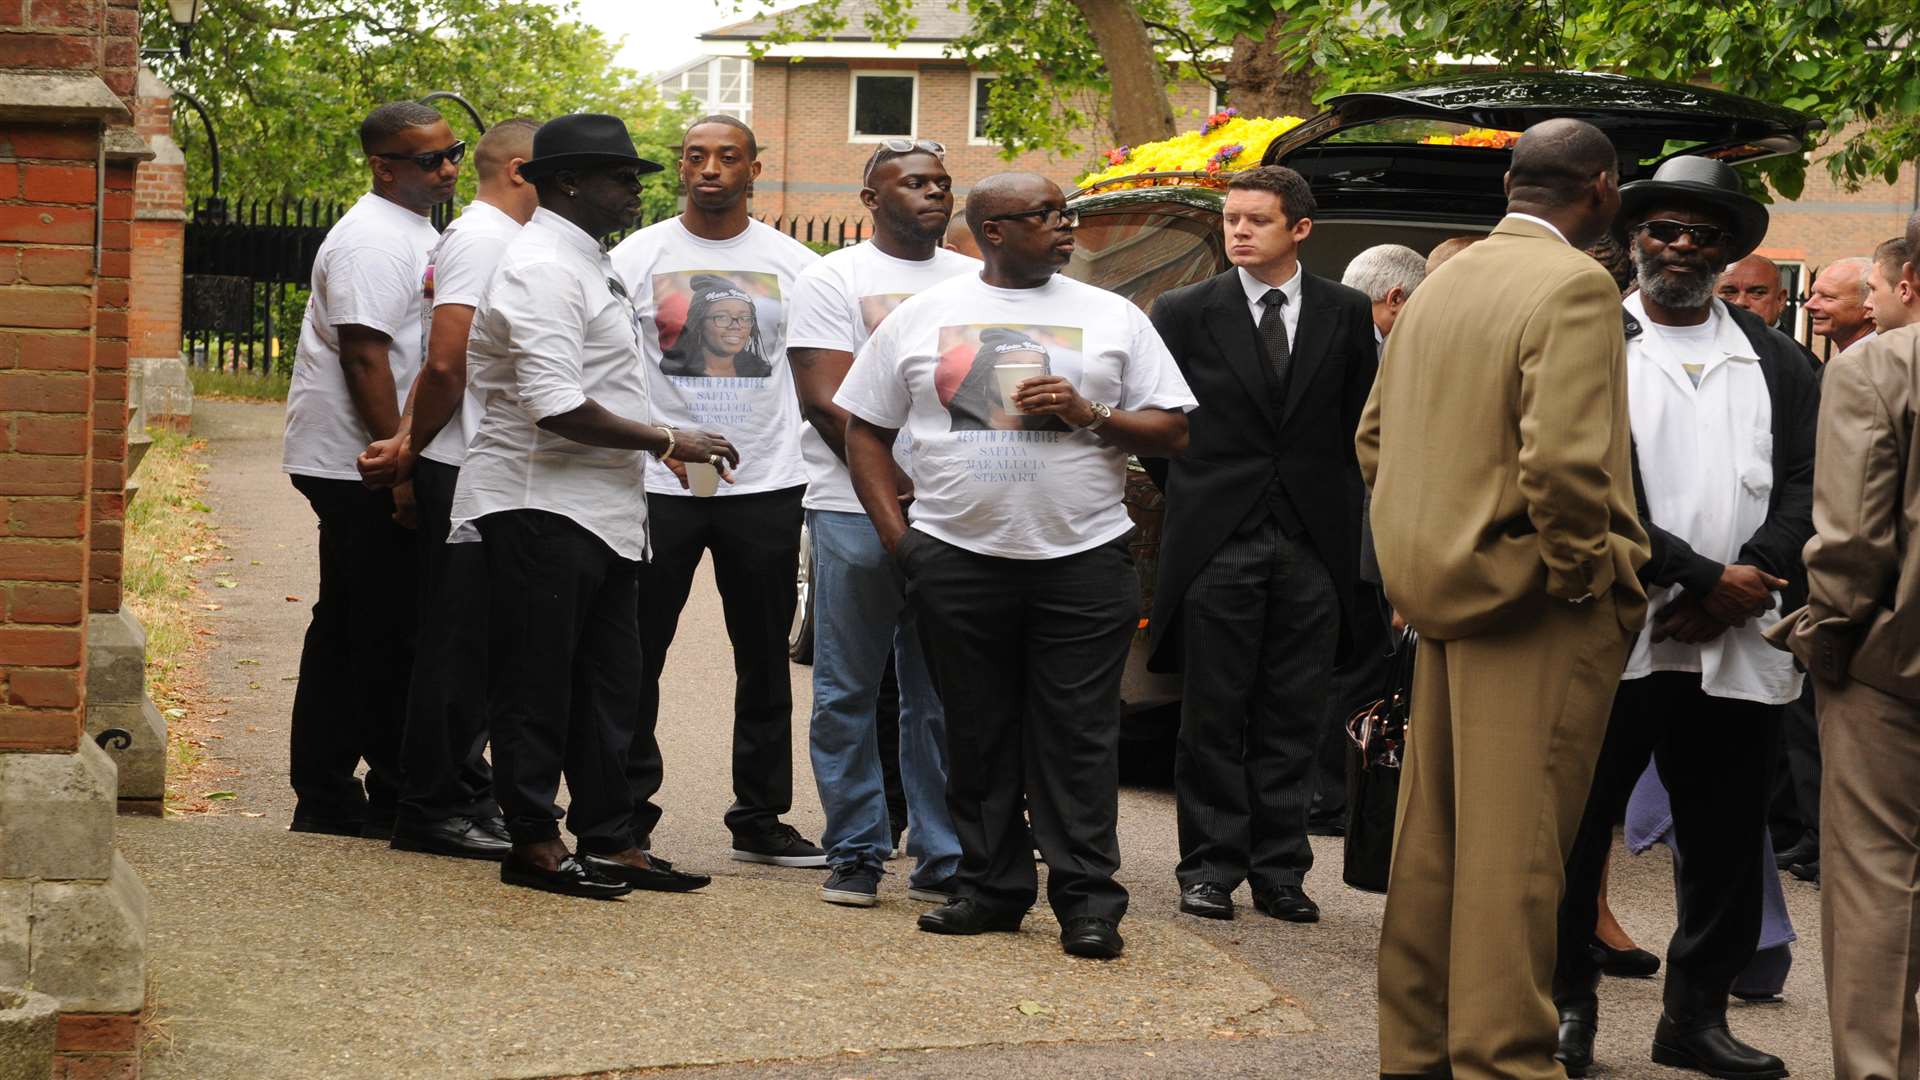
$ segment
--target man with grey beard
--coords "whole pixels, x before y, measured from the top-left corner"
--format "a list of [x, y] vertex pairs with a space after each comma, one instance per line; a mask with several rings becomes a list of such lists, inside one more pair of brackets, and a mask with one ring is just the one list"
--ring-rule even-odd
[[1752, 251], [1766, 233], [1768, 214], [1726, 164], [1702, 157], [1680, 157], [1663, 164], [1653, 178], [1623, 186], [1620, 218], [1640, 290], [1623, 301], [1636, 496], [1653, 555], [1640, 571], [1652, 612], [1627, 661], [1567, 871], [1553, 996], [1561, 1014], [1559, 1059], [1576, 1078], [1591, 1066], [1600, 970], [1589, 949], [1597, 895], [1615, 825], [1648, 761], [1656, 761], [1671, 798], [1679, 916], [1667, 957], [1664, 1007], [1653, 1037], [1653, 1061], [1723, 1077], [1786, 1077], [1783, 1062], [1732, 1037], [1725, 1014], [1732, 983], [1755, 954], [1761, 928], [1763, 881], [1773, 870], [1766, 834], [1769, 768], [1782, 736], [1782, 706], [1799, 696], [1803, 675], [1760, 636], [1806, 596], [1800, 550], [1812, 533], [1812, 471], [1819, 384], [1791, 339], [1713, 295], [1720, 271]]

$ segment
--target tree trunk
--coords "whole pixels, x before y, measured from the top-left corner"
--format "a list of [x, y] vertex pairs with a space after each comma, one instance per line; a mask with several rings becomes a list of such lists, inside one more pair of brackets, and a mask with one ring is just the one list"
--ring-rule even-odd
[[1084, 17], [1106, 61], [1111, 87], [1109, 119], [1116, 144], [1130, 146], [1169, 138], [1177, 133], [1167, 90], [1166, 71], [1157, 56], [1141, 16], [1129, 0], [1072, 0]]
[[1310, 67], [1288, 72], [1274, 41], [1284, 22], [1277, 19], [1269, 28], [1263, 40], [1256, 41], [1244, 36], [1236, 38], [1228, 71], [1228, 103], [1247, 117], [1312, 116], [1319, 111], [1311, 99], [1320, 86], [1319, 74]]

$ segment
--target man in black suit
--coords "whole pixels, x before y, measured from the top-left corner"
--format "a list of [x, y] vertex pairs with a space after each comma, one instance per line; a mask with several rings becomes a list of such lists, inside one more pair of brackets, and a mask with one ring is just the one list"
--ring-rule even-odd
[[1222, 220], [1232, 271], [1159, 297], [1150, 315], [1201, 404], [1191, 418], [1191, 448], [1183, 459], [1153, 465], [1167, 498], [1159, 577], [1151, 619], [1151, 667], [1187, 672], [1175, 768], [1183, 912], [1210, 918], [1232, 918], [1232, 892], [1245, 879], [1259, 911], [1291, 922], [1316, 922], [1320, 911], [1301, 886], [1313, 859], [1306, 831], [1312, 758], [1328, 705], [1332, 668], [1356, 616], [1360, 508], [1353, 435], [1378, 368], [1369, 301], [1365, 294], [1308, 273], [1298, 263], [1298, 248], [1311, 232], [1314, 199], [1304, 178], [1286, 167], [1266, 166], [1239, 173], [1230, 181]]

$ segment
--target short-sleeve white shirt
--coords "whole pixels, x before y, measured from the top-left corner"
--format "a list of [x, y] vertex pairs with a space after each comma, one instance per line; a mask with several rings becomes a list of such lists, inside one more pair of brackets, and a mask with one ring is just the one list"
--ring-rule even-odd
[[317, 252], [289, 390], [282, 467], [289, 474], [359, 481], [356, 460], [374, 438], [355, 410], [340, 363], [339, 326], [352, 324], [367, 327], [389, 337], [388, 360], [399, 403], [404, 401], [425, 354], [426, 268], [440, 236], [428, 219], [376, 194], [368, 192], [333, 226]]
[[897, 307], [864, 345], [834, 402], [875, 426], [906, 431], [914, 439], [915, 499], [910, 511], [912, 528], [977, 554], [1023, 560], [1053, 559], [1088, 550], [1125, 535], [1133, 526], [1123, 504], [1128, 454], [1087, 431], [1070, 428], [1057, 417], [1015, 415], [998, 385], [997, 367], [1012, 363], [1067, 378], [1084, 398], [1118, 409], [1190, 410], [1198, 403], [1145, 313], [1117, 294], [1059, 275], [1036, 289], [1002, 289], [965, 274], [926, 289]]
[[[899, 304], [919, 291], [952, 277], [980, 272], [980, 261], [950, 250], [938, 249], [930, 260], [903, 260], [884, 253], [871, 240], [830, 253], [806, 269], [797, 281], [787, 341], [789, 349], [814, 348], [857, 354], [870, 335]], [[803, 501], [806, 508], [839, 512], [865, 513], [854, 493], [847, 468], [810, 423], [801, 430], [801, 446], [808, 476], [808, 489]], [[895, 461], [911, 476], [911, 440], [903, 434], [895, 443]]]
[[[521, 231], [521, 224], [505, 212], [485, 202], [475, 200], [449, 225], [433, 255], [428, 269], [429, 311], [429, 341], [432, 310], [448, 304], [477, 308], [507, 245]], [[470, 435], [477, 427], [482, 405], [470, 384], [458, 409], [420, 456], [457, 467], [463, 464]]]

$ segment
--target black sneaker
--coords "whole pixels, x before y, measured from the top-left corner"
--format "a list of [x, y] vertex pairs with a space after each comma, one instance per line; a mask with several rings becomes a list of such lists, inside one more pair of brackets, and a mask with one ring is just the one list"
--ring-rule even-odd
[[806, 839], [792, 826], [782, 822], [775, 822], [758, 836], [735, 835], [730, 857], [737, 861], [798, 868], [817, 868], [827, 866], [826, 853], [822, 848]]
[[908, 896], [914, 900], [943, 904], [958, 895], [955, 877], [951, 875], [940, 881], [926, 885], [909, 885]]
[[845, 906], [872, 907], [877, 903], [877, 886], [881, 871], [861, 864], [833, 867], [828, 879], [820, 890], [821, 898], [826, 902]]

